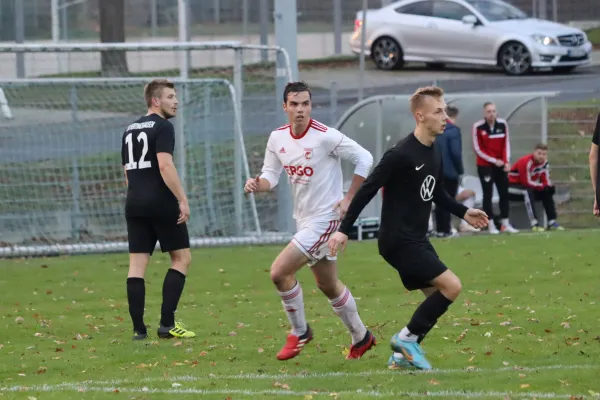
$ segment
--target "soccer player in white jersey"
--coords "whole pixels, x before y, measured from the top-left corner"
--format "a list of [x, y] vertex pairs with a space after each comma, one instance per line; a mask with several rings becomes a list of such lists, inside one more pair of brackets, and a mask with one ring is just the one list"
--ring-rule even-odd
[[[283, 348], [277, 355], [277, 359], [286, 360], [295, 357], [313, 337], [313, 333], [306, 321], [302, 289], [294, 275], [305, 263], [310, 266], [320, 290], [327, 296], [334, 311], [344, 323], [353, 338], [347, 359], [358, 359], [375, 344], [375, 337], [366, 328], [359, 316], [356, 303], [350, 291], [337, 277], [336, 257], [329, 257], [327, 245], [330, 235], [337, 231], [340, 220], [347, 210], [352, 198], [368, 175], [373, 163], [373, 156], [357, 143], [337, 130], [311, 119], [311, 93], [309, 87], [302, 82], [292, 82], [286, 86], [283, 96], [283, 108], [289, 119], [289, 124], [281, 127], [271, 133], [268, 141], [261, 175], [246, 182], [244, 190], [248, 192], [266, 192], [276, 187], [283, 169], [287, 173], [292, 191], [297, 232], [291, 241], [276, 258], [271, 267], [271, 279], [277, 288], [292, 329]], [[344, 197], [341, 159], [348, 160], [356, 166], [349, 191]]]

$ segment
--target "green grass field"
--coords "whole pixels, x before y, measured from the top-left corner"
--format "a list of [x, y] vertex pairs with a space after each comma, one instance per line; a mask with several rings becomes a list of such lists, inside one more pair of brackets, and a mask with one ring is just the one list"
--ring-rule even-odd
[[[439, 254], [462, 279], [464, 292], [424, 343], [435, 372], [388, 371], [389, 338], [404, 325], [423, 296], [404, 291], [397, 275], [377, 254], [376, 242], [352, 242], [340, 260], [341, 279], [350, 287], [357, 300], [363, 320], [376, 335], [380, 344], [359, 361], [344, 360], [350, 338], [305, 268], [299, 275], [304, 289], [307, 317], [315, 332], [315, 338], [297, 358], [287, 362], [276, 361], [275, 354], [283, 344], [288, 324], [269, 277], [268, 268], [281, 246], [195, 249], [192, 268], [177, 316], [197, 333], [197, 338], [188, 341], [151, 339], [143, 343], [132, 342], [125, 290], [127, 254], [0, 261], [2, 289], [0, 351], [0, 397], [26, 399], [95, 399], [100, 398], [161, 399], [174, 394], [179, 398], [237, 399], [242, 398], [352, 399], [440, 397], [446, 399], [483, 398], [513, 399], [520, 398], [594, 398], [600, 396], [600, 343], [598, 301], [598, 230], [534, 235], [468, 237], [434, 242]], [[153, 259], [147, 275], [147, 321], [154, 335], [159, 313], [162, 280], [169, 262], [161, 254]]]

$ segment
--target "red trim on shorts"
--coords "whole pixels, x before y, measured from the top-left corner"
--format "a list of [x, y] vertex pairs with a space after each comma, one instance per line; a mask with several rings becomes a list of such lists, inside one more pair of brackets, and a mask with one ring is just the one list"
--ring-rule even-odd
[[339, 220], [332, 220], [334, 221], [329, 221], [329, 226], [325, 233], [322, 234], [317, 242], [309, 249], [309, 253], [311, 253], [317, 249], [324, 243], [328, 241], [331, 234], [335, 231], [336, 231], [339, 226], [340, 222]]

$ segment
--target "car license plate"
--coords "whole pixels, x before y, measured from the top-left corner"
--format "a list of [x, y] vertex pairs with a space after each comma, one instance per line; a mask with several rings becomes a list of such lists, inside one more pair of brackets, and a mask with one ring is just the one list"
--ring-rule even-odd
[[573, 57], [581, 57], [585, 55], [586, 54], [585, 50], [580, 48], [575, 48], [577, 49], [572, 49], [568, 50], [567, 55]]

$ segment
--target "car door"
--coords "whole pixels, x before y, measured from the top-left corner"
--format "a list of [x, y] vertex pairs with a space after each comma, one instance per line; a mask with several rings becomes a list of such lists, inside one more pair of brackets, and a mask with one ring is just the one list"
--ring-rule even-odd
[[410, 3], [399, 7], [395, 9], [394, 30], [403, 48], [405, 60], [412, 61], [420, 61], [425, 58], [428, 59], [435, 55], [434, 42], [430, 35], [430, 27], [433, 3], [432, 0], [423, 0]]
[[471, 62], [494, 58], [493, 54], [495, 43], [495, 37], [489, 27], [485, 27], [479, 24], [475, 25], [476, 26], [462, 22], [463, 17], [467, 15], [474, 15], [471, 11], [462, 5], [451, 0], [433, 0], [432, 19], [435, 26], [431, 32], [435, 32], [438, 51], [441, 58], [448, 61], [463, 62]]

